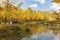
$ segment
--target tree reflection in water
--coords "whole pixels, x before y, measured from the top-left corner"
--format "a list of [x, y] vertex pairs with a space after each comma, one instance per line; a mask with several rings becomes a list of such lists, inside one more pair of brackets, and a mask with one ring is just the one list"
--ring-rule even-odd
[[60, 39], [60, 35], [59, 34], [55, 35], [54, 34], [52, 30], [51, 32], [47, 33], [43, 33], [39, 34], [37, 33], [31, 36], [31, 38], [22, 38], [22, 40], [59, 40]]

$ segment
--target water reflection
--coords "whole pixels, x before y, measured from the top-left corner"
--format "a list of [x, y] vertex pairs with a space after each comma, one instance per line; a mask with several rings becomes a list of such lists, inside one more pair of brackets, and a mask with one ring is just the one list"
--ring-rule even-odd
[[29, 38], [22, 38], [22, 40], [59, 40], [60, 38], [57, 38], [59, 37], [59, 33], [58, 36], [53, 34], [55, 33], [52, 32], [52, 31], [48, 33], [43, 33], [39, 34], [37, 33], [33, 35]]
[[54, 40], [60, 40], [60, 34], [58, 32], [57, 36], [56, 34]]

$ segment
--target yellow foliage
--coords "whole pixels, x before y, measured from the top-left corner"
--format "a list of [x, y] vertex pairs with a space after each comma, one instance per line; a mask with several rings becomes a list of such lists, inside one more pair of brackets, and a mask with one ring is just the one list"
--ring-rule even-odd
[[[33, 10], [30, 8], [28, 8], [24, 10], [20, 8], [18, 8], [12, 5], [8, 4], [8, 8], [7, 9], [7, 4], [3, 4], [5, 5], [1, 8], [3, 9], [0, 9], [0, 19], [1, 21], [6, 19], [8, 21], [16, 20], [17, 21], [42, 21], [44, 20], [47, 21], [45, 20], [50, 21], [58, 20], [57, 19], [56, 20], [57, 16], [53, 14], [48, 11], [43, 12], [39, 10], [37, 12]], [[60, 14], [58, 14], [58, 18], [60, 15]]]
[[37, 16], [36, 20], [44, 20], [45, 19], [44, 14], [43, 12], [39, 11], [37, 12]]
[[35, 26], [31, 26], [31, 30], [32, 34], [35, 34], [37, 30], [37, 27]]
[[41, 26], [39, 27], [38, 27], [37, 31], [38, 33], [42, 33], [46, 31], [46, 28], [45, 28]]
[[50, 29], [46, 29], [46, 32], [50, 32], [51, 30]]
[[52, 21], [56, 20], [56, 16], [52, 13], [51, 13], [48, 11], [46, 11], [45, 14], [45, 19], [48, 21]]
[[60, 3], [60, 0], [53, 0], [53, 2]]

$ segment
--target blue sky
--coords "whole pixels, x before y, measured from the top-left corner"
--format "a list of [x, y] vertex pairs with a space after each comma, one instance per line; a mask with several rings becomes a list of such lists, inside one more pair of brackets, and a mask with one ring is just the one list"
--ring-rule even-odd
[[[24, 5], [23, 3], [22, 8], [25, 8], [23, 9], [28, 8], [29, 8], [29, 7], [34, 10], [41, 10], [45, 11], [46, 10], [55, 10], [60, 9], [60, 2], [59, 4], [51, 2], [53, 0], [22, 0], [24, 1]], [[56, 5], [55, 6], [55, 4], [56, 4]]]
[[[53, 0], [18, 0], [15, 5], [16, 7], [17, 5], [18, 4], [23, 1], [24, 2], [22, 6], [20, 6], [24, 9], [29, 8], [29, 7], [34, 10], [40, 10], [44, 11], [49, 10], [53, 10], [58, 11], [60, 8], [60, 3], [56, 4], [58, 3], [50, 2]], [[6, 0], [3, 0], [2, 1], [4, 1], [6, 2]], [[1, 1], [0, 1], [1, 4]], [[10, 0], [10, 1], [11, 1], [12, 0]], [[15, 1], [16, 1], [17, 0], [15, 0]]]
[[[32, 9], [37, 10], [45, 10], [49, 9], [49, 8], [51, 5], [51, 0], [45, 0], [45, 2], [41, 2], [43, 3], [33, 0], [24, 0], [24, 3], [22, 7], [25, 8], [31, 7]], [[35, 6], [34, 7], [34, 5], [35, 5]]]

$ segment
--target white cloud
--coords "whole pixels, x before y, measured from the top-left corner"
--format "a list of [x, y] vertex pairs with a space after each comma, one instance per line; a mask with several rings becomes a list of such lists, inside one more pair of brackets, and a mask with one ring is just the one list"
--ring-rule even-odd
[[45, 3], [45, 0], [33, 0], [43, 4]]
[[34, 4], [30, 5], [31, 9], [32, 7], [37, 8], [39, 6], [37, 4]]
[[58, 4], [53, 2], [51, 6], [50, 5], [50, 10], [52, 10], [59, 11], [60, 9], [60, 3]]

